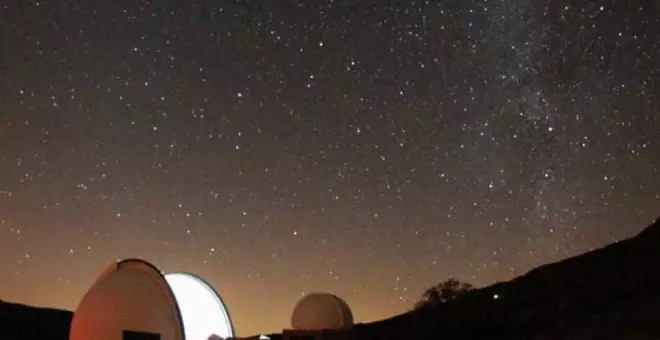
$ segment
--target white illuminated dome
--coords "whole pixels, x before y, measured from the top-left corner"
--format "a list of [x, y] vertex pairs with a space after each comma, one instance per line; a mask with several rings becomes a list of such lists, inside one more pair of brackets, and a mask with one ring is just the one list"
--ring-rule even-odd
[[234, 337], [234, 333], [230, 317], [218, 293], [207, 283], [200, 278], [191, 274], [181, 273], [174, 273], [165, 275], [166, 280], [173, 292], [181, 314], [185, 336], [186, 340], [207, 340], [210, 336], [214, 335], [224, 338]]
[[179, 273], [164, 275], [153, 265], [145, 261], [137, 259], [129, 259], [116, 262], [108, 266], [78, 304], [71, 323], [69, 340], [116, 340], [130, 337], [151, 336], [166, 340], [207, 340], [214, 335], [223, 338], [234, 337], [234, 332], [229, 314], [217, 292], [207, 283], [194, 275]]
[[334, 295], [325, 293], [312, 293], [303, 297], [297, 304], [294, 309], [292, 317], [292, 328], [300, 330], [320, 330], [343, 329], [352, 327], [354, 322], [352, 313], [347, 303], [342, 299]]

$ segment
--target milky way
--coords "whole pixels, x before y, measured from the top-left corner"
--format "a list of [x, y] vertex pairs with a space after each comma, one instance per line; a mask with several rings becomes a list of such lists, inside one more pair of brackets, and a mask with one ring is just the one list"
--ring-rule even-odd
[[660, 30], [660, 7], [651, 1], [486, 1], [404, 2], [388, 4], [374, 1], [130, 1], [59, 2], [8, 0], [0, 8], [0, 268], [4, 270], [0, 299], [72, 309], [105, 265], [119, 258], [141, 257], [168, 271], [183, 270], [203, 275], [221, 291], [242, 335], [285, 328], [293, 306], [303, 293], [326, 290], [346, 298], [360, 321], [379, 319], [410, 309], [427, 286], [452, 276], [481, 286], [515, 277], [539, 265], [571, 256], [635, 234], [660, 214]]

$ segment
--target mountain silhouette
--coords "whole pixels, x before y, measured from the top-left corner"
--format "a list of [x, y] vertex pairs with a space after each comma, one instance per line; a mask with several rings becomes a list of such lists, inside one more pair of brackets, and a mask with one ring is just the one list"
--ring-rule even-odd
[[[465, 293], [456, 299], [440, 305], [430, 305], [384, 320], [355, 326], [350, 332], [350, 338], [358, 340], [401, 339], [437, 339], [448, 340], [481, 339], [569, 340], [612, 339], [660, 339], [660, 218], [634, 237], [559, 262], [541, 266], [515, 279]], [[67, 340], [72, 313], [53, 309], [37, 308], [0, 301], [0, 340]], [[333, 332], [332, 339], [342, 339], [341, 332]], [[280, 339], [280, 334], [271, 334], [271, 339]]]
[[448, 340], [488, 338], [541, 340], [550, 339], [660, 339], [660, 224], [660, 218], [636, 236], [575, 257], [539, 267], [518, 278], [467, 293], [453, 301], [437, 306], [430, 306], [386, 320], [364, 325], [355, 330], [358, 339], [372, 339], [385, 338], [383, 333], [397, 334], [393, 338], [439, 339]]
[[7, 340], [68, 340], [69, 334], [69, 328], [73, 313], [66, 311], [56, 309], [32, 307], [20, 304], [4, 302], [0, 299], [0, 339]]

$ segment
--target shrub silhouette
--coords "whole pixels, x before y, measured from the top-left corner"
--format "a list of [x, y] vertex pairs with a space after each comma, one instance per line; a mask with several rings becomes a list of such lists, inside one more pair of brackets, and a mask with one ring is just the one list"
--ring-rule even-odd
[[425, 306], [442, 304], [455, 299], [463, 294], [475, 289], [473, 285], [468, 283], [462, 282], [454, 278], [449, 279], [441, 282], [427, 289], [424, 293], [420, 301], [415, 304], [415, 309], [417, 309]]

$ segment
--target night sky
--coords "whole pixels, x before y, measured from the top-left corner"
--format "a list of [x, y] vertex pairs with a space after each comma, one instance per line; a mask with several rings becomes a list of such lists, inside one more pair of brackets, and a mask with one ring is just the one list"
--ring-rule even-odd
[[0, 299], [72, 310], [103, 268], [117, 258], [140, 257], [167, 271], [185, 270], [206, 277], [223, 295], [241, 335], [286, 328], [294, 305], [304, 292], [327, 291], [345, 297], [360, 322], [374, 320], [409, 310], [426, 287], [451, 276], [481, 286], [515, 277], [539, 265], [572, 256], [636, 234], [660, 214], [660, 5], [654, 1], [542, 1], [524, 0], [386, 1], [32, 1], [4, 0], [0, 11]]

